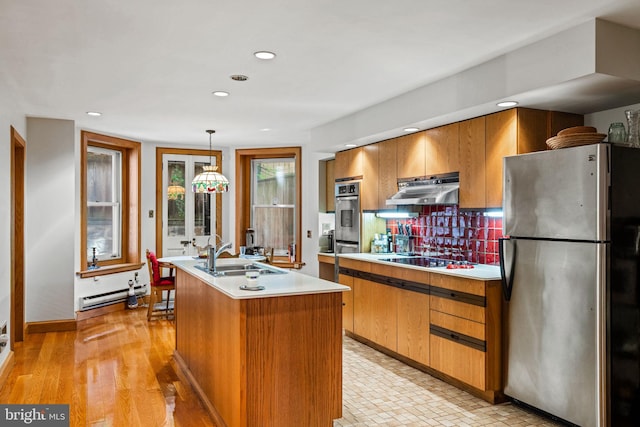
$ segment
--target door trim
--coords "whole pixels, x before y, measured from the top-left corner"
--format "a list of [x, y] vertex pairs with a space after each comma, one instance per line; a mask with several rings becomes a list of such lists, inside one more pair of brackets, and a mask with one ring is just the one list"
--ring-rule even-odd
[[11, 139], [11, 200], [10, 204], [11, 226], [11, 251], [11, 280], [11, 301], [10, 348], [13, 349], [14, 343], [24, 341], [24, 318], [25, 312], [24, 303], [25, 285], [24, 276], [25, 272], [24, 263], [25, 250], [24, 233], [24, 198], [25, 160], [26, 142], [12, 125], [10, 129]]
[[[180, 155], [211, 156], [216, 158], [216, 165], [218, 165], [218, 171], [222, 174], [222, 152], [217, 150], [187, 149], [180, 149], [161, 147], [156, 147], [156, 176], [155, 193], [156, 209], [154, 217], [155, 221], [155, 233], [156, 237], [155, 252], [157, 257], [162, 257], [163, 237], [163, 220], [163, 202], [162, 198], [163, 190], [162, 184], [163, 172], [163, 157], [165, 154], [176, 155]], [[222, 197], [220, 193], [216, 193], [216, 234], [222, 235], [222, 203]]]

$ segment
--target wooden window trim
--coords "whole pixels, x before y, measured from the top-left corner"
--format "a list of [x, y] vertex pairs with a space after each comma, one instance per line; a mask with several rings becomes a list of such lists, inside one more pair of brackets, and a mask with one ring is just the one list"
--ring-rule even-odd
[[235, 180], [232, 184], [236, 187], [236, 215], [235, 240], [237, 245], [245, 245], [245, 230], [250, 227], [251, 197], [251, 161], [255, 159], [284, 158], [295, 158], [296, 188], [295, 202], [296, 208], [296, 243], [295, 264], [300, 264], [302, 257], [301, 232], [302, 213], [302, 192], [301, 147], [296, 147], [261, 148], [247, 149], [240, 149], [236, 150], [236, 175]]
[[97, 262], [99, 266], [104, 268], [93, 270], [92, 276], [116, 273], [121, 265], [133, 265], [140, 264], [141, 240], [141, 216], [140, 212], [141, 200], [141, 143], [134, 141], [90, 132], [82, 130], [81, 135], [81, 151], [80, 155], [81, 169], [80, 197], [81, 201], [80, 259], [81, 277], [85, 277], [85, 273], [90, 261], [87, 256], [87, 193], [87, 163], [87, 148], [92, 146], [116, 150], [122, 152], [122, 231], [122, 257], [117, 259]]
[[[156, 204], [155, 225], [156, 245], [155, 252], [157, 257], [162, 257], [163, 237], [162, 221], [163, 215], [163, 202], [162, 198], [163, 188], [162, 186], [163, 172], [162, 168], [164, 155], [181, 155], [204, 156], [210, 156], [215, 158], [218, 168], [218, 172], [222, 173], [222, 152], [218, 150], [188, 149], [181, 149], [161, 147], [156, 147], [156, 159], [155, 163], [156, 175], [156, 185], [155, 196]], [[216, 193], [216, 234], [222, 236], [222, 197], [221, 193]]]

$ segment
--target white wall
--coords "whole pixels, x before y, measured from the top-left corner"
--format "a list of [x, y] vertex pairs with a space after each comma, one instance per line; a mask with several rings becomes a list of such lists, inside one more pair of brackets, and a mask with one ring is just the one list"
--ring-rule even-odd
[[74, 121], [36, 118], [27, 118], [27, 138], [25, 192], [25, 246], [26, 250], [25, 267], [25, 322], [75, 319], [73, 300], [74, 290], [74, 237], [76, 228], [75, 213], [75, 130]]
[[585, 115], [585, 125], [596, 127], [598, 132], [606, 134], [608, 131], [609, 125], [614, 122], [622, 122], [628, 131], [626, 117], [624, 111], [629, 109], [634, 110], [640, 110], [640, 104], [630, 105], [631, 106], [622, 107], [591, 114]]

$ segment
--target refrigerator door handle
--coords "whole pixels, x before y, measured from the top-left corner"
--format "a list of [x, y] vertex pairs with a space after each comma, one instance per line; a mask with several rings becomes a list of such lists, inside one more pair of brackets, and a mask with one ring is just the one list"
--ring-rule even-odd
[[499, 256], [501, 276], [502, 288], [505, 301], [510, 301], [513, 286], [514, 276], [514, 272], [516, 253], [517, 246], [515, 241], [513, 241], [513, 251], [511, 261], [512, 270], [508, 277], [506, 273], [504, 251], [504, 245], [506, 241], [512, 240], [508, 238], [499, 238]]

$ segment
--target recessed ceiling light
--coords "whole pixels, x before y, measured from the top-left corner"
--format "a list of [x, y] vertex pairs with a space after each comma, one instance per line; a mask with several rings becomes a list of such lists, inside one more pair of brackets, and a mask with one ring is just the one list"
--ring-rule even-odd
[[344, 145], [346, 146], [344, 147], [348, 147], [350, 148], [355, 147], [358, 145], [353, 143], [349, 143]]
[[235, 81], [244, 81], [248, 80], [248, 77], [244, 75], [231, 75], [230, 78]]
[[405, 130], [403, 131], [408, 132], [415, 132], [419, 130], [419, 128], [415, 127], [408, 127], [403, 129]]
[[102, 115], [102, 113], [93, 111], [89, 111], [85, 113], [88, 114], [86, 115], [97, 117]]
[[275, 53], [267, 51], [258, 51], [254, 53], [254, 55], [255, 57], [260, 59], [267, 60], [274, 59], [276, 55]]
[[514, 101], [505, 101], [497, 103], [497, 106], [502, 107], [512, 107], [518, 105], [518, 102]]
[[263, 128], [259, 130], [262, 130], [260, 131], [267, 132], [271, 130], [272, 129], [268, 128]]
[[229, 93], [225, 91], [215, 91], [214, 90], [213, 95], [220, 97], [225, 97], [229, 96]]

